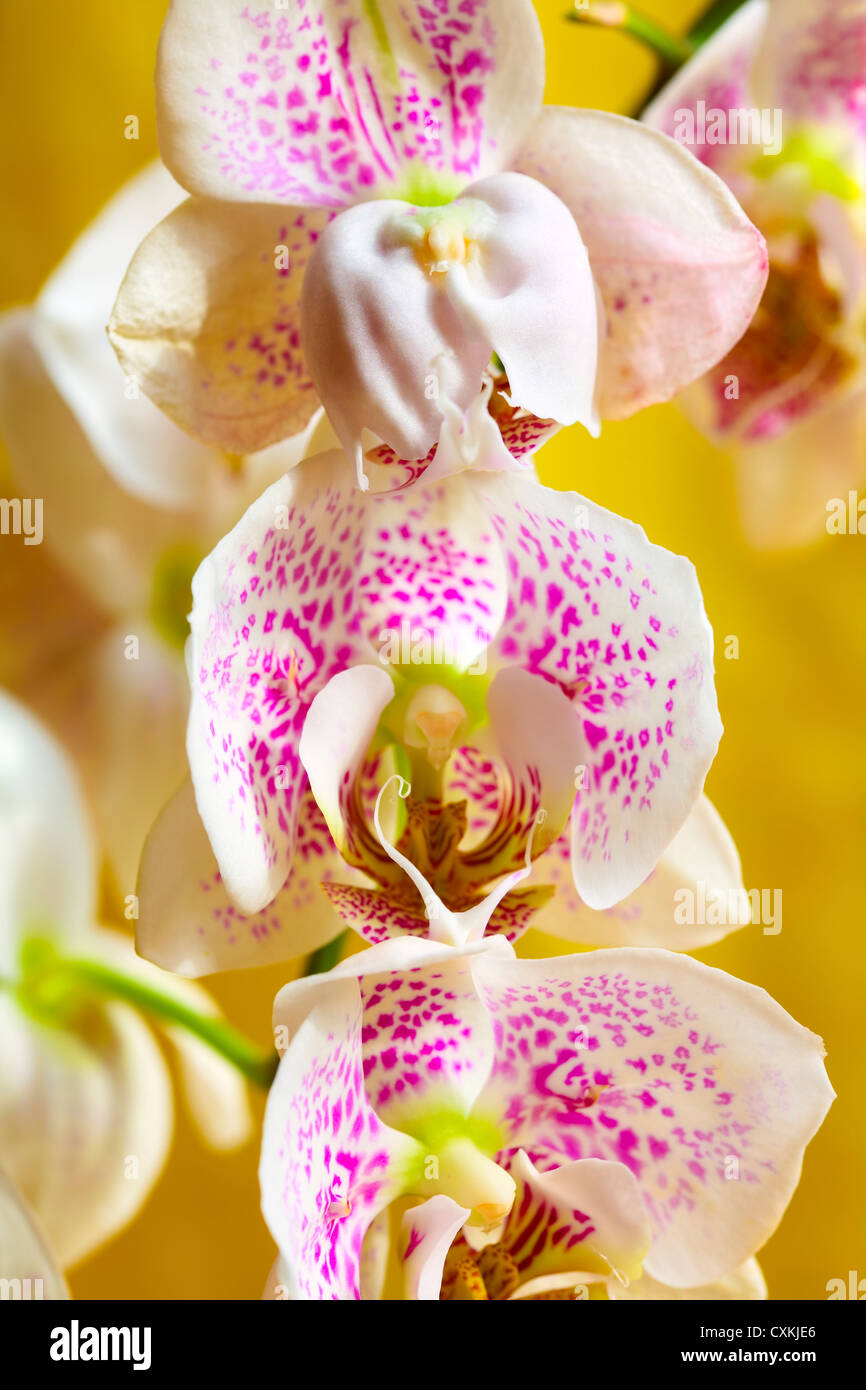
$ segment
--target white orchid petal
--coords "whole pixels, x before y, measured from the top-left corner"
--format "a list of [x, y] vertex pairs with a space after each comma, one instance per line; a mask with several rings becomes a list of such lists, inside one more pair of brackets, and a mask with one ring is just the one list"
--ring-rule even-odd
[[69, 1300], [70, 1294], [62, 1274], [33, 1214], [27, 1207], [20, 1194], [0, 1171], [0, 1278], [6, 1287], [6, 1281], [20, 1281], [22, 1290], [20, 1297], [52, 1301]]

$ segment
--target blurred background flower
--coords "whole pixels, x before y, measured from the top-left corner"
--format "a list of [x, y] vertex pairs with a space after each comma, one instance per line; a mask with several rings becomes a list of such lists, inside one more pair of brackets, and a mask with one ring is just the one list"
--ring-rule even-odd
[[[607, 424], [596, 443], [574, 428], [564, 432], [540, 456], [541, 479], [550, 486], [571, 487], [644, 526], [652, 540], [694, 560], [718, 644], [718, 692], [726, 733], [706, 789], [731, 829], [742, 856], [746, 886], [783, 890], [784, 916], [778, 935], [754, 925], [701, 952], [701, 958], [767, 988], [786, 1009], [825, 1037], [839, 1099], [814, 1143], [786, 1219], [760, 1257], [772, 1297], [826, 1298], [826, 1282], [864, 1264], [866, 1220], [852, 1194], [860, 1188], [866, 1121], [863, 1110], [863, 1051], [859, 1041], [866, 974], [860, 920], [866, 753], [866, 605], [863, 601], [863, 537], [837, 535], [792, 556], [756, 556], [742, 539], [730, 463], [671, 406], [660, 406], [623, 423]], [[28, 114], [2, 123], [0, 139], [8, 212], [0, 236], [0, 307], [29, 305], [79, 235], [112, 196], [156, 155], [153, 65], [165, 0], [139, 0], [133, 9], [110, 0], [47, 0], [38, 7], [12, 0], [0, 10], [0, 76], [10, 112]], [[72, 1294], [84, 1297], [257, 1297], [274, 1248], [259, 1215], [254, 1145], [213, 1162], [181, 1116], [171, 1163], [138, 1222], [71, 1274]], [[547, 102], [633, 111], [656, 79], [656, 61], [626, 36], [564, 24], [569, 0], [536, 0], [548, 47]], [[50, 567], [47, 544], [27, 549], [30, 595], [59, 666], [77, 657], [93, 620], [89, 605], [68, 584], [39, 577]], [[268, 1044], [271, 997], [289, 973], [278, 966], [215, 980], [213, 992], [234, 1022]], [[677, 33], [702, 11], [700, 0], [645, 0], [644, 8]], [[0, 536], [0, 601], [8, 607], [7, 586], [20, 536]], [[520, 954], [560, 953], [563, 945], [535, 934]], [[20, 639], [0, 655], [10, 671], [26, 661], [26, 644]], [[20, 486], [10, 482], [0, 459], [0, 497], [21, 496]], [[126, 139], [131, 114], [138, 118], [138, 139]]]

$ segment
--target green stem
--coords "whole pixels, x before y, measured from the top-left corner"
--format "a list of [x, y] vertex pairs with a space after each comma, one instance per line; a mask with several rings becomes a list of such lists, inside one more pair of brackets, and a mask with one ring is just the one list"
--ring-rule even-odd
[[263, 1050], [222, 1018], [205, 1015], [161, 990], [98, 961], [57, 956], [37, 983], [37, 988], [46, 984], [53, 989], [79, 986], [108, 998], [122, 1000], [154, 1020], [181, 1028], [197, 1037], [231, 1064], [251, 1083], [265, 1090], [269, 1089], [280, 1061], [275, 1052]]
[[310, 955], [301, 976], [305, 977], [328, 973], [339, 961], [343, 946], [350, 933], [346, 930], [337, 935], [334, 939]]
[[565, 15], [568, 21], [574, 23], [587, 23], [599, 27], [614, 29], [632, 36], [654, 52], [669, 74], [679, 68], [691, 57], [694, 50], [690, 41], [672, 34], [650, 17], [630, 4], [620, 3], [616, 0], [585, 0], [584, 4], [576, 2], [574, 10]]
[[746, 0], [716, 0], [693, 25], [688, 32], [688, 40], [693, 48], [697, 49], [707, 42], [737, 10], [741, 8]]

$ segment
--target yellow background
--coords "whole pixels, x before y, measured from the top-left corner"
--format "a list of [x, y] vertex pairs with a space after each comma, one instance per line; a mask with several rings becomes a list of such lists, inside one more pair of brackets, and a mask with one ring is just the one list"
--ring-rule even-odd
[[[597, 443], [578, 430], [565, 431], [542, 455], [544, 481], [574, 488], [644, 525], [652, 539], [695, 560], [717, 638], [719, 699], [727, 732], [707, 786], [741, 847], [746, 886], [783, 889], [784, 921], [780, 936], [767, 936], [752, 926], [701, 957], [767, 988], [798, 1020], [825, 1036], [830, 1076], [840, 1097], [806, 1157], [803, 1180], [776, 1236], [761, 1257], [774, 1298], [821, 1299], [828, 1279], [866, 1272], [862, 1157], [866, 1134], [863, 1077], [864, 958], [863, 913], [866, 639], [863, 539], [834, 536], [805, 552], [767, 558], [750, 553], [739, 533], [729, 464], [668, 405], [606, 429]], [[155, 152], [152, 73], [163, 0], [4, 0], [0, 10], [0, 168], [5, 211], [0, 228], [0, 307], [27, 301], [105, 200]], [[71, 1274], [72, 1291], [78, 1297], [167, 1298], [257, 1298], [274, 1252], [258, 1211], [256, 1142], [231, 1158], [203, 1150], [182, 1115], [170, 1164], [154, 1195], [129, 1230]], [[626, 38], [562, 23], [568, 0], [537, 0], [548, 43], [548, 101], [629, 111], [653, 75], [653, 61]], [[217, 979], [213, 988], [231, 1019], [267, 1044], [272, 996], [289, 972], [276, 969]], [[646, 10], [680, 30], [702, 8], [692, 0], [647, 0]], [[140, 116], [141, 140], [124, 140], [124, 117]], [[723, 638], [739, 637], [739, 660], [723, 660]]]

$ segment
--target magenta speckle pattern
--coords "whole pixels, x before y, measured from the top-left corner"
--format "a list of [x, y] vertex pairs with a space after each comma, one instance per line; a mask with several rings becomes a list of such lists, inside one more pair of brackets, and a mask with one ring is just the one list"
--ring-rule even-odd
[[[637, 1177], [654, 1230], [663, 1232], [679, 1209], [689, 1209], [706, 1182], [724, 1179], [725, 1164], [733, 1155], [740, 1165], [739, 1181], [756, 1184], [774, 1168], [766, 1153], [766, 1126], [771, 1114], [792, 1108], [791, 1080], [756, 1053], [750, 1061], [747, 1090], [740, 1093], [734, 1077], [743, 1070], [742, 1058], [727, 1059], [729, 1043], [701, 1018], [701, 1010], [666, 985], [648, 984], [629, 972], [596, 973], [589, 954], [584, 973], [552, 971], [545, 981], [482, 989], [495, 1026], [496, 1056], [490, 1083], [478, 1106], [505, 1117], [509, 1149], [525, 1148], [540, 1169], [580, 1158], [614, 1159], [626, 1165]], [[758, 1138], [753, 1159], [753, 1130]]]
[[223, 805], [242, 830], [259, 836], [264, 862], [289, 874], [296, 842], [298, 811], [306, 777], [298, 758], [298, 742], [309, 705], [328, 680], [357, 656], [357, 647], [347, 635], [363, 535], [362, 507], [357, 494], [323, 485], [288, 505], [286, 516], [277, 518], [270, 491], [256, 506], [261, 525], [260, 535], [246, 521], [218, 547], [210, 563], [216, 568], [219, 585], [206, 587], [210, 605], [203, 614], [194, 604], [193, 624], [199, 719], [211, 760], [210, 782], [221, 787]]
[[207, 132], [200, 150], [239, 191], [270, 201], [340, 207], [393, 190], [405, 169], [421, 166], [469, 185], [483, 171], [497, 145], [485, 128], [486, 85], [495, 69], [502, 32], [491, 21], [491, 0], [409, 0], [382, 8], [394, 58], [382, 52], [374, 27], [361, 6], [348, 0], [332, 0], [326, 8], [307, 0], [290, 0], [289, 9], [224, 1], [219, 7], [230, 19], [221, 44], [211, 36], [208, 63], [198, 63], [194, 97], [198, 104], [198, 122]]
[[382, 634], [398, 636], [406, 630], [414, 639], [428, 637], [434, 658], [457, 666], [462, 658], [469, 664], [493, 637], [501, 612], [502, 588], [498, 549], [493, 531], [476, 515], [462, 513], [459, 501], [462, 488], [459, 479], [428, 488], [372, 498], [370, 529], [359, 588], [366, 635], [373, 645], [381, 648]]
[[492, 1037], [485, 1010], [464, 957], [446, 966], [362, 978], [361, 985], [364, 1007], [363, 1032], [364, 1070], [368, 1094], [375, 1111], [385, 1123], [411, 1133], [415, 1123], [433, 1105], [457, 1110], [470, 1104], [488, 1076], [492, 1053]]
[[281, 1169], [281, 1204], [300, 1296], [310, 1301], [360, 1300], [361, 1247], [371, 1221], [399, 1190], [399, 1152], [406, 1149], [406, 1141], [388, 1131], [370, 1107], [364, 1085], [360, 1053], [360, 1004], [346, 1017], [344, 1027], [336, 1028], [305, 1062], [285, 1111], [283, 1137], [276, 1156]]
[[[344, 923], [372, 945], [408, 934], [427, 939], [430, 931], [430, 923], [422, 908], [417, 912], [389, 896], [388, 891], [334, 882], [325, 882], [322, 886], [328, 899]], [[516, 941], [530, 925], [537, 904], [516, 892], [507, 896], [491, 915], [485, 935], [503, 935], [509, 941]]]
[[692, 566], [650, 546], [639, 529], [572, 499], [576, 517], [569, 519], [565, 503], [542, 510], [522, 493], [507, 507], [495, 507], [491, 519], [505, 554], [509, 583], [508, 613], [493, 648], [495, 661], [518, 665], [559, 685], [581, 717], [589, 786], [577, 788], [574, 808], [583, 859], [608, 861], [627, 851], [634, 826], [664, 800], [664, 788], [677, 784], [702, 737], [706, 695], [712, 688], [712, 635], [704, 618], [699, 590]]

